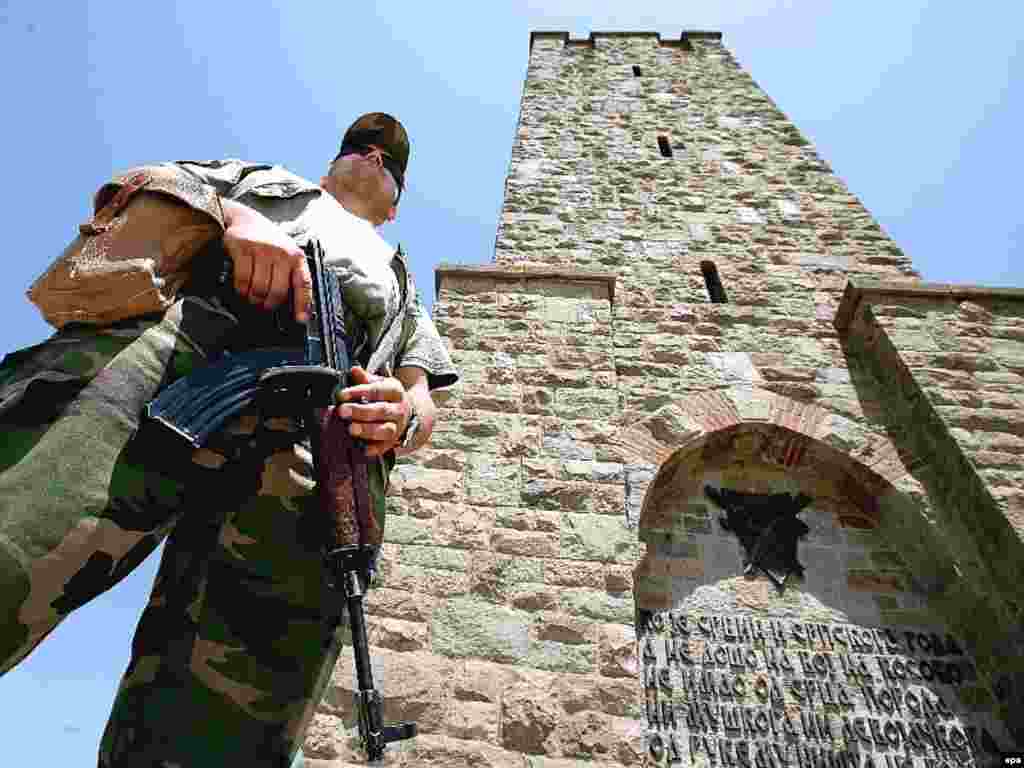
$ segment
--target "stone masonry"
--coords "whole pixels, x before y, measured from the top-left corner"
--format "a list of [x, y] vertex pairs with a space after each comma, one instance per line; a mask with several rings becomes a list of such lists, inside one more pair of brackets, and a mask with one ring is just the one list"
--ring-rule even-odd
[[[417, 720], [421, 736], [387, 758], [394, 765], [529, 767], [661, 765], [924, 766], [990, 764], [999, 749], [1024, 748], [1024, 291], [922, 283], [904, 254], [722, 44], [718, 32], [689, 32], [672, 41], [651, 33], [594, 33], [588, 40], [539, 31], [531, 36], [530, 59], [492, 264], [438, 267], [434, 317], [462, 373], [461, 384], [437, 396], [443, 410], [430, 447], [396, 467], [379, 582], [369, 599], [372, 652], [388, 720]], [[802, 570], [779, 588], [755, 569], [744, 575], [745, 552], [711, 497], [723, 489], [749, 494], [801, 494], [810, 500], [799, 516], [808, 530], [795, 549]], [[352, 661], [344, 654], [305, 745], [313, 766], [357, 765], [351, 734]]]

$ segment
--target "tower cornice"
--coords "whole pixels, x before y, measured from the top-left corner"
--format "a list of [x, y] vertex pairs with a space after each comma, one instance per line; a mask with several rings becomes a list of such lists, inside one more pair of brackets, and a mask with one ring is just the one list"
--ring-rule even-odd
[[600, 37], [613, 38], [640, 37], [654, 37], [659, 45], [667, 47], [679, 47], [688, 48], [693, 40], [708, 40], [720, 42], [722, 38], [722, 31], [696, 30], [684, 30], [678, 39], [663, 39], [660, 33], [655, 31], [592, 31], [587, 38], [571, 38], [569, 31], [553, 31], [537, 30], [530, 33], [530, 45], [531, 51], [535, 40], [539, 38], [556, 39], [561, 39], [564, 45], [582, 45], [593, 46], [596, 38]]
[[512, 266], [506, 266], [490, 264], [478, 265], [451, 264], [443, 262], [435, 268], [435, 296], [440, 293], [442, 280], [446, 278], [485, 279], [492, 279], [500, 281], [553, 280], [565, 283], [598, 283], [606, 286], [609, 300], [614, 303], [615, 289], [617, 273], [609, 271], [583, 268], [561, 269], [540, 265], [517, 264]]

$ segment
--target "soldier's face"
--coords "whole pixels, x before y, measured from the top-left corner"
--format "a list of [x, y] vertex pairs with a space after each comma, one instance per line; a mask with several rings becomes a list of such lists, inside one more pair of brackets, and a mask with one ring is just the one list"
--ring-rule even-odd
[[369, 220], [375, 225], [394, 220], [396, 213], [395, 200], [397, 193], [397, 185], [391, 174], [384, 166], [380, 147], [372, 146], [342, 154], [334, 163], [325, 188], [337, 198], [350, 195], [358, 198], [367, 212]]

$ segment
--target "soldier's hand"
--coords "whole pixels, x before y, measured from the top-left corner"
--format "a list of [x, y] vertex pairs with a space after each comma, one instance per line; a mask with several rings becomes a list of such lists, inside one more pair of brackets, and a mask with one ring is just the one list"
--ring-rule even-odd
[[312, 284], [304, 253], [278, 225], [258, 212], [234, 201], [223, 200], [226, 228], [223, 239], [226, 252], [233, 261], [235, 291], [250, 302], [268, 310], [282, 304], [292, 293], [295, 319], [299, 322], [305, 322], [312, 302]]
[[405, 389], [399, 379], [372, 375], [359, 366], [351, 368], [352, 385], [340, 391], [337, 396], [341, 416], [351, 420], [349, 427], [350, 435], [366, 441], [366, 454], [371, 457], [380, 456], [395, 448], [407, 425], [410, 415], [410, 407]]

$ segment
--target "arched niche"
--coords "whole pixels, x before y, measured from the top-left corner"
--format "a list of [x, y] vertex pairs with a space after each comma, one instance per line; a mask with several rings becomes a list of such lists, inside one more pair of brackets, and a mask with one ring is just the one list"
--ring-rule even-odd
[[[900, 554], [873, 535], [879, 524], [879, 499], [889, 491], [889, 484], [877, 474], [825, 444], [779, 426], [768, 424], [741, 424], [722, 429], [672, 455], [660, 468], [647, 493], [639, 520], [638, 537], [648, 546], [634, 573], [638, 608], [651, 610], [673, 608], [682, 600], [697, 600], [721, 609], [757, 609], [781, 615], [797, 609], [795, 593], [805, 594], [805, 602], [814, 600], [813, 595], [833, 595], [842, 583], [858, 596], [841, 609], [824, 602], [814, 610], [837, 619], [855, 618], [861, 621], [883, 621], [882, 610], [920, 610], [922, 600], [912, 589]], [[735, 534], [724, 527], [728, 514], [708, 494], [707, 488], [755, 495], [782, 494], [807, 496], [811, 501], [797, 516], [811, 529], [798, 542], [798, 559], [805, 569], [802, 577], [790, 573], [781, 592], [770, 578], [743, 576], [744, 562], [749, 556]], [[716, 584], [714, 599], [698, 590]]]

